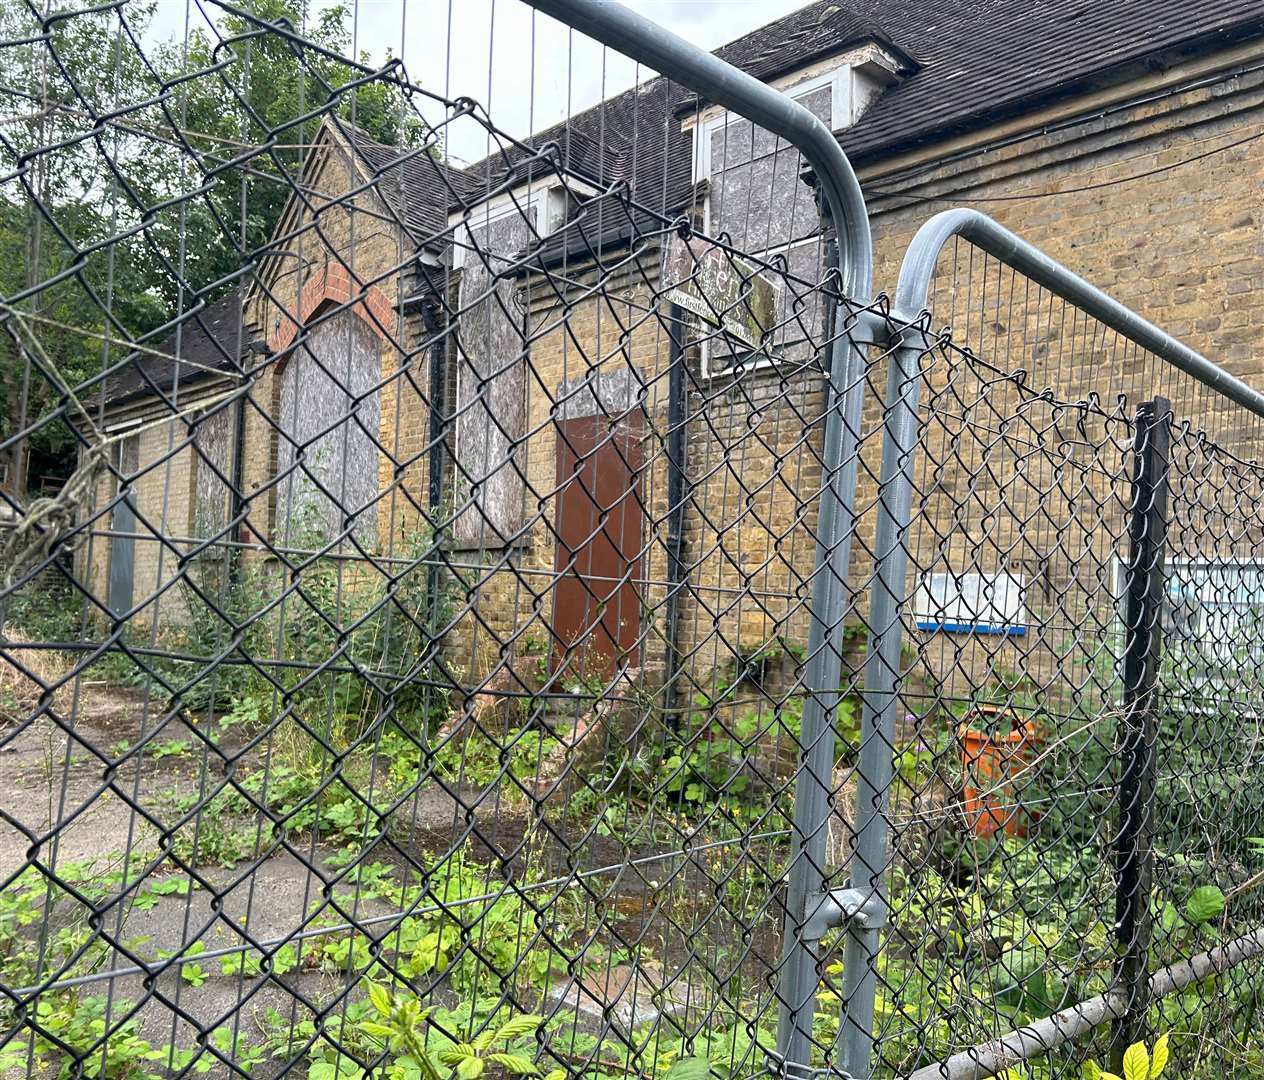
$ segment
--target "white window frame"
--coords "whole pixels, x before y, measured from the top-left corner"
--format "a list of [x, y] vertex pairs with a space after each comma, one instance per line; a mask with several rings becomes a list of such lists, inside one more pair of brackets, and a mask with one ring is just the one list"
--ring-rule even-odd
[[[1164, 600], [1170, 601], [1174, 570], [1214, 571], [1227, 577], [1235, 572], [1253, 571], [1257, 576], [1257, 592], [1264, 608], [1264, 558], [1245, 556], [1227, 557], [1166, 556], [1164, 563]], [[1116, 554], [1113, 558], [1112, 585], [1115, 599], [1118, 648], [1121, 657], [1126, 637], [1123, 610], [1126, 597], [1126, 560]], [[1205, 622], [1207, 615], [1242, 608], [1242, 604], [1198, 595], [1195, 605], [1201, 620]], [[1199, 629], [1196, 641], [1214, 648], [1223, 638], [1216, 636], [1207, 637], [1207, 628], [1204, 624]], [[1210, 585], [1218, 591], [1223, 586], [1205, 580], [1199, 584], [1205, 588]], [[1239, 588], [1225, 581], [1224, 588]], [[1169, 610], [1169, 604], [1165, 603], [1164, 614]]]
[[980, 636], [1026, 636], [1031, 620], [1026, 604], [1027, 576], [1006, 570], [989, 571], [971, 570], [960, 574], [943, 571], [934, 571], [924, 575], [917, 584], [912, 605], [912, 616], [916, 628], [923, 633], [950, 633]]
[[[838, 130], [852, 123], [852, 64], [844, 63], [796, 82], [792, 79], [784, 86], [779, 79], [770, 84], [796, 101], [826, 85], [832, 87], [830, 130]], [[694, 140], [693, 176], [695, 183], [710, 179], [712, 175], [710, 148], [713, 134], [731, 125], [744, 122], [745, 118], [725, 110], [702, 112], [696, 123], [686, 125], [694, 128], [698, 136]], [[709, 198], [703, 211], [709, 211]], [[709, 230], [709, 216], [704, 219]]]
[[464, 266], [470, 242], [469, 233], [471, 228], [483, 228], [507, 217], [519, 215], [534, 209], [536, 213], [536, 229], [544, 235], [548, 235], [548, 206], [550, 189], [542, 187], [537, 190], [523, 188], [501, 193], [489, 200], [477, 204], [466, 213], [449, 216], [449, 224], [454, 240], [452, 265], [454, 270]]
[[448, 224], [453, 240], [452, 268], [456, 270], [464, 266], [469, 242], [469, 229], [484, 227], [508, 216], [521, 214], [526, 210], [534, 209], [536, 213], [535, 229], [542, 236], [549, 236], [566, 222], [566, 199], [572, 195], [593, 197], [601, 193], [599, 189], [568, 175], [564, 184], [552, 177], [546, 182], [530, 183], [502, 192], [475, 204], [468, 211], [450, 214]]
[[[806, 78], [799, 78], [793, 74], [770, 84], [797, 100], [825, 86], [831, 87], [831, 130], [837, 130], [852, 123], [853, 100], [853, 65], [844, 57], [830, 67]], [[744, 117], [719, 109], [705, 112], [691, 125], [696, 133], [693, 142], [693, 175], [695, 183], [712, 180], [711, 146], [713, 135], [729, 126], [746, 122]], [[701, 379], [705, 382], [733, 377], [736, 365], [728, 365], [713, 370], [711, 360], [711, 342], [709, 334], [699, 345]], [[779, 244], [749, 254], [763, 261], [809, 244], [819, 245], [819, 236], [810, 239]], [[778, 368], [782, 361], [773, 355], [740, 365], [742, 376]], [[710, 236], [712, 228], [712, 199], [709, 188], [703, 197], [703, 232]]]

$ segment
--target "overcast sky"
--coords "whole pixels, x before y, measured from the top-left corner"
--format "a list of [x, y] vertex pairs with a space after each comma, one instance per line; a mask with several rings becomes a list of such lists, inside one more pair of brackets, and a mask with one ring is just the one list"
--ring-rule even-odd
[[[468, 95], [486, 105], [494, 123], [514, 135], [524, 135], [560, 120], [651, 75], [617, 53], [609, 52], [516, 0], [396, 0], [363, 0], [359, 7], [360, 38], [376, 55], [390, 44], [398, 54], [403, 7], [403, 57], [413, 82], [442, 91], [449, 97]], [[631, 8], [705, 49], [715, 48], [800, 6], [807, 0], [632, 0]], [[470, 124], [458, 132], [454, 126], [448, 149], [453, 158], [476, 159], [487, 153], [487, 138]]]
[[[360, 0], [358, 17], [360, 44], [379, 57], [388, 45], [403, 56], [412, 81], [455, 97], [466, 94], [486, 105], [495, 124], [515, 135], [527, 135], [632, 85], [638, 74], [635, 65], [621, 56], [601, 48], [517, 0], [387, 0]], [[714, 48], [803, 5], [807, 0], [633, 0], [628, 6], [704, 48]], [[453, 158], [476, 159], [487, 153], [486, 138], [470, 125], [459, 132], [454, 127], [448, 149]]]
[[[356, 16], [357, 47], [380, 61], [388, 52], [403, 56], [412, 83], [452, 98], [469, 95], [487, 107], [494, 124], [516, 136], [527, 135], [632, 85], [637, 76], [635, 65], [583, 38], [517, 0], [343, 0]], [[712, 49], [805, 4], [809, 0], [629, 0], [628, 6], [700, 46]], [[487, 153], [486, 136], [472, 124], [457, 130], [454, 124], [447, 149], [454, 159], [479, 159]], [[154, 30], [165, 37], [182, 35], [187, 0], [159, 0]], [[327, 0], [313, 0], [313, 8], [325, 6]]]

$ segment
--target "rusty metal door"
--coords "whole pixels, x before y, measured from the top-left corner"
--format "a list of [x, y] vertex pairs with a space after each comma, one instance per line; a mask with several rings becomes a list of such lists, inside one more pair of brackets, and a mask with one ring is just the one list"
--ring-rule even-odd
[[558, 419], [557, 460], [556, 579], [553, 618], [555, 668], [570, 664], [580, 671], [610, 670], [621, 661], [632, 667], [639, 662], [641, 622], [640, 591], [638, 581], [644, 519], [640, 474], [644, 461], [644, 415], [638, 409], [616, 419], [603, 415]]

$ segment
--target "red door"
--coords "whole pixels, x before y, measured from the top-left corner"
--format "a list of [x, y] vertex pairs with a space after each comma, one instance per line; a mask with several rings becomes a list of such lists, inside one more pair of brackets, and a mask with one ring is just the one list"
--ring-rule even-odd
[[553, 619], [555, 637], [553, 655], [555, 669], [566, 664], [580, 673], [609, 673], [619, 661], [628, 666], [638, 665], [641, 627], [640, 589], [636, 579], [641, 555], [643, 511], [640, 495], [640, 473], [644, 458], [644, 415], [638, 411], [614, 421], [603, 415], [558, 420], [557, 461], [556, 572]]

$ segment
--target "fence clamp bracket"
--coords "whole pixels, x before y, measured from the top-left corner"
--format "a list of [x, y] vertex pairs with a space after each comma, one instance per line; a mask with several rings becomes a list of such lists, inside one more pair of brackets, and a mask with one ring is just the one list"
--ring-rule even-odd
[[809, 897], [808, 912], [802, 932], [805, 939], [818, 942], [827, 930], [851, 924], [864, 929], [878, 929], [885, 925], [887, 920], [887, 905], [884, 897], [876, 889], [864, 890], [849, 887], [829, 890]]

